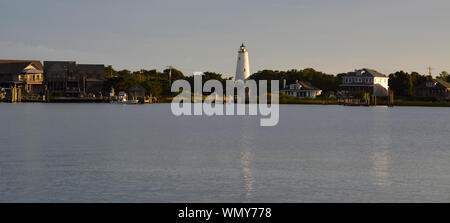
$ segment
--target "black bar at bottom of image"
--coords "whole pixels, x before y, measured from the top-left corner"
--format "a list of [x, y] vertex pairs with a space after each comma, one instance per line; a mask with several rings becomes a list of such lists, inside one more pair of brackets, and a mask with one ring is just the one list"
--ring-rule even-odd
[[3, 216], [13, 216], [17, 219], [24, 218], [80, 221], [91, 220], [101, 220], [112, 219], [117, 221], [162, 222], [189, 223], [223, 222], [234, 223], [262, 223], [283, 222], [287, 220], [310, 221], [308, 219], [324, 221], [347, 220], [364, 222], [368, 220], [384, 221], [394, 216], [403, 219], [414, 219], [418, 217], [437, 217], [445, 213], [449, 206], [442, 204], [321, 204], [269, 204], [259, 203], [243, 204], [233, 203], [222, 204], [218, 203], [210, 204], [203, 203], [173, 204], [164, 203], [160, 204], [1, 204], [0, 209]]

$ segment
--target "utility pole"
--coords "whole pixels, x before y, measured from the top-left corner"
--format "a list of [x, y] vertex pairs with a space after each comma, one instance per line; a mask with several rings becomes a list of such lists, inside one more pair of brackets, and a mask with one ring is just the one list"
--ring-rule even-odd
[[427, 68], [429, 72], [429, 76], [432, 76], [432, 72], [433, 68], [431, 67], [429, 67]]
[[172, 83], [170, 82], [172, 82], [171, 78], [172, 80], [172, 72], [173, 66], [171, 65], [168, 66], [169, 70], [169, 88], [170, 88]]

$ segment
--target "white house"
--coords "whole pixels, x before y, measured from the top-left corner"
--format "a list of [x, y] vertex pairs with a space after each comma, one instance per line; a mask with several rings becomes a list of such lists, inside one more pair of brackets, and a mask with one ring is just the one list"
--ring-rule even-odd
[[284, 86], [284, 89], [280, 91], [281, 93], [298, 98], [315, 98], [323, 92], [319, 89], [313, 86], [309, 83], [305, 81], [296, 81], [296, 83], [288, 85], [289, 86]]
[[342, 83], [340, 86], [341, 90], [347, 93], [362, 92], [368, 92], [376, 96], [388, 96], [389, 88], [388, 82], [389, 78], [385, 75], [378, 72], [370, 69], [365, 68], [360, 70], [355, 70], [354, 72], [350, 72], [342, 76]]

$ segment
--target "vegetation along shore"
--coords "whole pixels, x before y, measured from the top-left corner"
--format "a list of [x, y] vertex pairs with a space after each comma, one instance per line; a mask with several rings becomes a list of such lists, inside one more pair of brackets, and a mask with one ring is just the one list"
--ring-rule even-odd
[[[28, 94], [28, 85], [24, 85], [19, 90], [19, 85], [10, 87], [6, 85], [0, 86], [0, 101], [6, 102], [108, 102], [121, 96], [123, 92], [131, 94], [136, 102], [161, 103], [168, 103], [177, 93], [171, 92], [170, 85], [177, 80], [186, 80], [193, 86], [194, 79], [192, 75], [186, 75], [181, 71], [172, 67], [166, 69], [161, 72], [155, 69], [132, 71], [125, 69], [116, 71], [112, 66], [71, 64], [64, 62], [60, 62], [60, 67], [73, 66], [74, 72], [70, 74], [68, 68], [64, 68], [62, 75], [80, 75], [95, 74], [95, 81], [86, 82], [93, 79], [88, 77], [83, 79], [73, 86], [68, 82], [61, 85], [65, 89], [61, 94], [56, 91], [49, 95], [48, 90], [59, 86], [57, 81], [52, 82], [50, 68], [46, 68], [38, 61], [19, 61], [3, 60], [0, 68], [11, 69], [11, 67], [18, 67], [18, 62], [22, 63], [24, 67], [35, 64], [32, 71], [41, 72], [41, 75], [18, 76], [18, 79], [31, 78], [41, 81], [42, 87], [36, 88], [40, 85], [30, 85]], [[280, 104], [302, 104], [335, 105], [339, 104], [354, 105], [430, 106], [450, 107], [450, 75], [444, 70], [436, 77], [432, 77], [431, 74], [424, 75], [417, 72], [409, 72], [399, 71], [385, 76], [389, 89], [389, 96], [376, 96], [364, 88], [359, 91], [348, 92], [343, 86], [350, 73], [329, 74], [310, 68], [299, 70], [294, 69], [285, 71], [271, 70], [263, 70], [252, 74], [249, 78], [257, 81], [262, 80], [268, 80], [270, 90], [270, 80], [278, 80], [282, 94], [280, 96]], [[217, 80], [223, 84], [228, 80], [233, 80], [230, 76], [214, 72], [204, 72], [202, 76], [203, 83], [209, 80]], [[299, 86], [311, 90], [316, 94], [301, 95], [304, 97], [294, 97], [299, 95], [289, 95], [286, 90], [293, 85]], [[72, 90], [77, 89], [75, 93], [69, 94], [67, 89]], [[360, 71], [363, 75], [365, 71], [376, 72], [368, 69]], [[90, 86], [96, 91], [88, 91]], [[133, 94], [129, 93], [130, 89], [134, 89]], [[390, 101], [390, 95], [394, 97]]]

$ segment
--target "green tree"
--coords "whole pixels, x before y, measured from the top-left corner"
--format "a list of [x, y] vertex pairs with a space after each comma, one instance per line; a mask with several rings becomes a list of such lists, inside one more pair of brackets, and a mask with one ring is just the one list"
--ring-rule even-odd
[[151, 95], [156, 97], [160, 97], [163, 91], [163, 89], [161, 83], [162, 82], [157, 81], [153, 81], [147, 80], [149, 81], [144, 81], [144, 82], [140, 84], [146, 89], [146, 93], [147, 95]]
[[450, 75], [447, 71], [443, 71], [439, 74], [438, 78], [442, 80], [444, 80], [450, 82]]
[[[212, 72], [206, 71], [208, 72], [204, 72], [202, 76], [202, 82], [203, 84], [207, 81], [210, 80], [217, 80], [222, 83], [223, 86], [225, 87], [226, 80], [230, 80], [233, 78], [225, 78], [219, 73]], [[194, 75], [183, 78], [186, 80], [190, 83], [191, 86], [194, 86]], [[226, 89], [224, 87], [224, 94]]]
[[286, 83], [289, 84], [295, 83], [296, 80], [309, 82], [312, 85], [326, 92], [333, 91], [337, 91], [341, 82], [341, 77], [333, 75], [322, 73], [324, 72], [317, 71], [311, 68], [307, 68], [303, 70], [298, 70], [294, 69], [286, 71], [280, 71], [266, 70], [260, 71], [250, 76], [250, 78], [256, 80], [280, 80], [280, 89], [283, 84], [283, 80], [286, 80]]
[[105, 79], [111, 78], [117, 76], [117, 72], [113, 69], [111, 65], [110, 65], [106, 67], [105, 68]]
[[427, 81], [430, 77], [423, 75], [418, 74], [420, 73], [414, 72], [410, 74], [406, 72], [402, 71], [399, 71], [389, 75], [389, 87], [394, 91], [395, 95], [404, 96], [413, 96], [414, 94], [414, 88], [419, 85], [422, 84]]
[[[174, 68], [172, 68], [171, 76], [172, 78], [172, 82], [177, 81], [175, 80], [183, 79], [185, 78], [184, 74], [180, 71]], [[169, 78], [169, 74], [170, 70], [169, 69], [165, 69], [163, 72], [164, 74], [164, 78], [168, 80]]]

